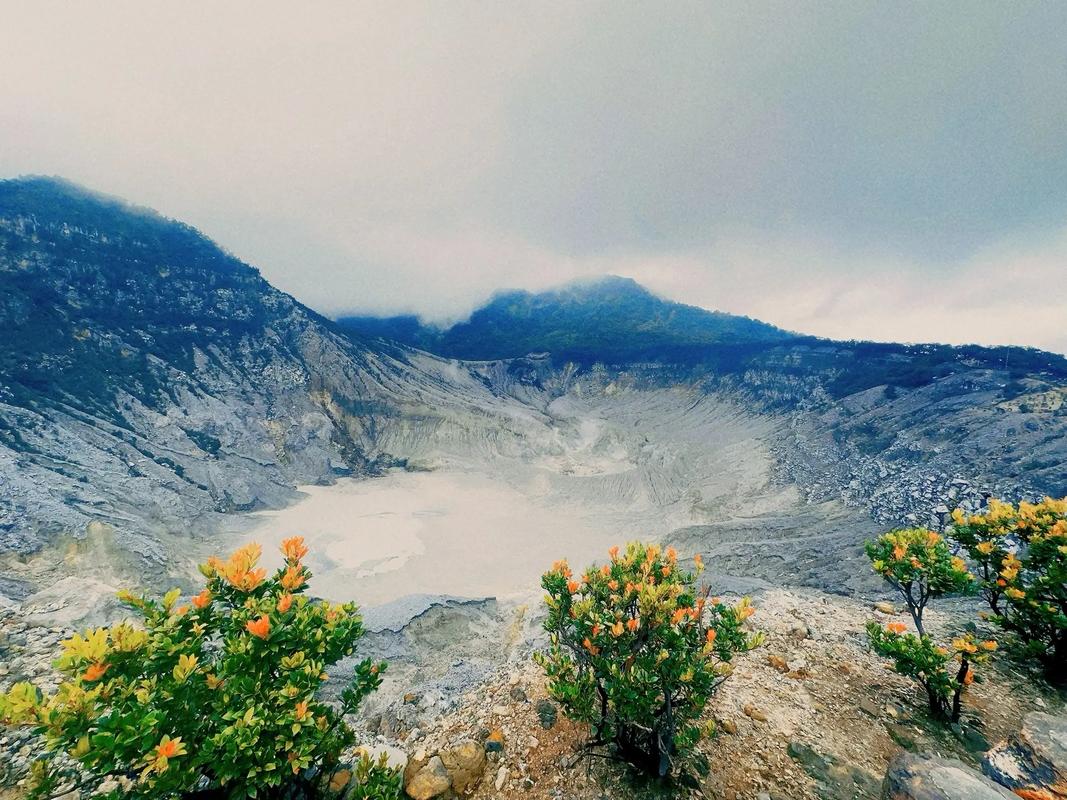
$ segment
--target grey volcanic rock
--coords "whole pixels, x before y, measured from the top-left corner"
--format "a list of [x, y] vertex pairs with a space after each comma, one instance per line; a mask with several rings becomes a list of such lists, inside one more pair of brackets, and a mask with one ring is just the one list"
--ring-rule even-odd
[[889, 763], [883, 787], [882, 800], [1017, 800], [1017, 796], [1003, 787], [994, 783], [957, 760], [902, 752]]

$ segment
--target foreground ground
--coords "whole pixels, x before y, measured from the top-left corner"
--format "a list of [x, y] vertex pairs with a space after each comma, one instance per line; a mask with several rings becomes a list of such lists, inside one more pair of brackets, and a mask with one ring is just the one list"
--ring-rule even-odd
[[[1006, 658], [985, 667], [985, 680], [969, 689], [964, 729], [955, 733], [930, 724], [914, 685], [867, 650], [864, 626], [868, 620], [906, 619], [876, 611], [869, 603], [808, 590], [770, 590], [759, 595], [754, 624], [769, 633], [764, 647], [738, 658], [735, 671], [710, 704], [710, 716], [718, 721], [719, 735], [699, 747], [708, 767], [694, 771], [691, 782], [669, 786], [637, 780], [624, 765], [600, 756], [579, 757], [586, 731], [561, 717], [547, 730], [544, 679], [535, 665], [522, 661], [500, 668], [486, 684], [464, 695], [457, 709], [428, 722], [434, 700], [414, 692], [394, 710], [395, 720], [372, 720], [376, 726], [399, 729], [380, 741], [401, 747], [415, 759], [464, 738], [480, 739], [498, 728], [506, 742], [500, 755], [494, 754], [475, 798], [591, 798], [687, 796], [744, 800], [776, 800], [878, 798], [887, 763], [902, 747], [954, 757], [978, 767], [983, 748], [1018, 730], [1022, 717], [1031, 710], [1063, 711], [1064, 699]], [[929, 613], [929, 626], [937, 636], [974, 619], [975, 602], [962, 600]]]
[[[735, 671], [713, 699], [708, 714], [718, 722], [719, 735], [700, 745], [701, 762], [688, 780], [669, 785], [643, 781], [606, 754], [581, 756], [586, 731], [566, 720], [547, 699], [542, 676], [523, 648], [458, 697], [444, 698], [413, 682], [403, 694], [358, 723], [368, 744], [387, 745], [401, 758], [419, 760], [457, 741], [502, 734], [503, 750], [490, 753], [485, 776], [474, 798], [599, 800], [603, 798], [702, 797], [730, 800], [844, 800], [879, 797], [887, 761], [902, 747], [947, 755], [977, 766], [984, 748], [1017, 730], [1025, 713], [1035, 710], [1063, 712], [1065, 700], [1005, 657], [984, 669], [985, 680], [971, 687], [967, 697], [966, 728], [955, 733], [930, 725], [912, 682], [891, 672], [884, 661], [867, 651], [863, 626], [870, 619], [901, 619], [874, 609], [870, 603], [811, 590], [774, 589], [759, 593], [753, 624], [769, 634], [763, 647], [737, 659]], [[0, 621], [0, 687], [27, 678], [47, 689], [56, 683], [49, 664], [62, 629], [31, 625], [9, 611]], [[21, 798], [20, 774], [37, 750], [37, 744], [21, 731], [0, 738], [0, 799]], [[957, 601], [928, 612], [934, 635], [942, 635], [974, 619], [975, 601]]]

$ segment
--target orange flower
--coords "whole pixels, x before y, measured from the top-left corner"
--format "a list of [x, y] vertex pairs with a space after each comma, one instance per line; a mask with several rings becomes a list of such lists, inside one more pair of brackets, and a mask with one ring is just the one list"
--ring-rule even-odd
[[239, 563], [230, 562], [224, 569], [223, 576], [232, 586], [242, 591], [249, 592], [256, 588], [265, 579], [265, 570], [261, 569], [251, 570]]
[[676, 625], [684, 620], [688, 613], [688, 609], [684, 608], [679, 608], [673, 613], [671, 621], [671, 625]]
[[606, 577], [610, 576], [611, 569], [609, 565], [606, 564], [601, 567], [600, 571], [603, 576]]
[[268, 637], [270, 629], [270, 621], [268, 616], [264, 614], [260, 616], [257, 620], [247, 622], [245, 627], [250, 634], [259, 638], [264, 639]]
[[906, 626], [900, 622], [895, 621], [889, 623], [886, 627], [890, 632], [898, 635], [904, 633]]
[[598, 635], [601, 629], [601, 624], [597, 623], [592, 626], [591, 631], [591, 635], [595, 637]]
[[635, 617], [627, 620], [626, 627], [631, 632], [635, 632], [639, 628], [640, 624], [640, 619]]
[[300, 588], [306, 582], [306, 578], [304, 568], [298, 565], [294, 565], [287, 568], [280, 581], [283, 588], [289, 591], [294, 591]]
[[193, 606], [198, 609], [203, 609], [209, 605], [212, 599], [212, 596], [209, 590], [205, 588], [196, 596], [191, 601]]
[[587, 636], [583, 641], [583, 645], [588, 652], [593, 655], [597, 655], [599, 652], [599, 648], [592, 644], [592, 643]]
[[616, 621], [612, 626], [611, 631], [612, 635], [617, 638], [623, 634], [624, 630], [624, 624], [620, 621]]
[[567, 587], [568, 591], [572, 594], [576, 593], [579, 588], [579, 584], [573, 580], [568, 582]]
[[[180, 737], [171, 738], [165, 735], [155, 750], [157, 760], [164, 759], [169, 759], [179, 755], [183, 755], [187, 752]], [[165, 760], [162, 768], [159, 771], [165, 770]]]
[[93, 682], [99, 680], [105, 674], [109, 667], [107, 663], [96, 662], [89, 666], [83, 674], [82, 679], [88, 682]]
[[671, 567], [668, 565], [666, 565], [661, 568], [661, 572], [664, 577], [669, 576], [671, 572]]
[[968, 686], [972, 684], [974, 680], [974, 674], [972, 669], [969, 666], [967, 670], [963, 679], [963, 685]]
[[709, 628], [706, 633], [706, 644], [710, 645], [713, 644], [716, 639], [717, 635], [717, 630], [713, 628]]
[[303, 721], [308, 716], [309, 710], [309, 705], [306, 700], [297, 703], [294, 712], [294, 716], [297, 721]]
[[618, 588], [618, 581], [614, 579], [608, 581], [608, 586], [611, 591], [616, 591]]
[[609, 548], [608, 552], [609, 556], [613, 561], [617, 559], [619, 551], [619, 546], [614, 546]]
[[286, 613], [291, 606], [293, 599], [293, 595], [289, 594], [284, 594], [278, 599], [277, 606], [277, 611], [280, 613]]
[[303, 537], [299, 536], [295, 536], [282, 541], [281, 546], [281, 551], [288, 562], [297, 562], [305, 556], [308, 552], [308, 548], [305, 546]]
[[177, 618], [183, 616], [187, 613], [189, 609], [188, 605], [183, 604], [175, 609], [174, 614]]
[[666, 556], [668, 560], [673, 563], [677, 560], [677, 553], [674, 547], [668, 547], [666, 550]]
[[693, 559], [695, 565], [698, 569], [702, 569], [704, 565], [703, 562], [702, 555], [696, 554]]
[[898, 560], [903, 558], [907, 550], [902, 545], [896, 545], [892, 552], [893, 558]]

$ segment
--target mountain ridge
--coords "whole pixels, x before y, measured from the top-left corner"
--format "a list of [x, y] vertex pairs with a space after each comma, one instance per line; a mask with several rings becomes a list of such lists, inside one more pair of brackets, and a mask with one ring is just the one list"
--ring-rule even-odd
[[[300, 486], [375, 475], [392, 468], [438, 469], [457, 464], [516, 474], [516, 485], [543, 485], [589, 505], [608, 499], [658, 520], [671, 519], [671, 535], [711, 552], [741, 575], [824, 586], [843, 579], [819, 548], [855, 557], [862, 532], [876, 523], [938, 524], [934, 509], [945, 502], [975, 506], [986, 492], [1012, 499], [1067, 491], [1067, 370], [1056, 355], [1012, 350], [1010, 371], [1000, 351], [980, 348], [828, 342], [756, 327], [766, 340], [714, 342], [658, 339], [629, 349], [622, 331], [665, 303], [625, 280], [600, 288], [633, 299], [633, 308], [607, 321], [619, 349], [599, 351], [580, 342], [531, 358], [456, 360], [340, 328], [266, 282], [259, 273], [188, 226], [46, 181], [29, 188], [0, 184], [0, 391], [0, 567], [29, 581], [50, 580], [72, 568], [63, 560], [29, 557], [73, 541], [109, 554], [76, 569], [113, 569], [126, 579], [179, 571], [191, 552], [252, 511], [290, 505]], [[520, 308], [552, 324], [560, 296], [547, 303], [505, 294], [497, 309]], [[652, 332], [682, 337], [693, 331], [670, 316], [652, 318]], [[615, 306], [601, 297], [561, 316], [565, 323]], [[814, 544], [805, 532], [816, 527], [829, 533]], [[782, 532], [764, 546], [759, 530]], [[696, 320], [717, 324], [723, 320], [700, 311]], [[792, 560], [782, 560], [783, 541], [794, 549]], [[511, 326], [515, 309], [499, 318]]]

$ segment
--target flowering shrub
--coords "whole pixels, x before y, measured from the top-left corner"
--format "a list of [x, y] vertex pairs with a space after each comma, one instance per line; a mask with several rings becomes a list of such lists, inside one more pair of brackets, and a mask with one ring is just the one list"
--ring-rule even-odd
[[953, 514], [953, 538], [963, 546], [977, 565], [982, 593], [990, 607], [994, 621], [1017, 638], [1026, 654], [1037, 659], [1043, 666], [1049, 679], [1058, 683], [1067, 682], [1067, 498], [1056, 500], [1046, 498], [1039, 504], [1020, 502], [1018, 506], [993, 500], [983, 514], [968, 515], [957, 509]]
[[896, 671], [917, 681], [927, 693], [930, 714], [938, 720], [954, 723], [958, 722], [961, 714], [961, 697], [965, 688], [975, 680], [974, 664], [986, 660], [998, 645], [992, 640], [977, 642], [971, 633], [956, 639], [952, 642], [952, 650], [936, 645], [930, 636], [907, 633], [904, 623], [894, 622], [884, 628], [873, 621], [867, 627], [869, 641], [873, 649], [881, 655], [892, 659]]
[[[285, 564], [270, 577], [258, 566], [259, 545], [244, 546], [224, 562], [214, 558], [201, 567], [207, 586], [187, 604], [179, 604], [178, 588], [158, 600], [122, 592], [119, 597], [140, 615], [140, 626], [126, 622], [66, 639], [56, 666], [67, 678], [54, 695], [45, 698], [29, 683], [18, 684], [0, 698], [0, 719], [7, 723], [36, 725], [53, 752], [66, 751], [92, 775], [120, 777], [131, 797], [328, 797], [339, 755], [354, 739], [343, 718], [380, 684], [384, 663], [360, 662], [336, 709], [317, 699], [326, 667], [351, 654], [364, 629], [354, 605], [311, 602], [304, 594], [311, 573], [301, 561], [308, 551], [299, 536], [282, 543]], [[360, 765], [364, 781], [381, 787], [380, 798], [399, 796], [399, 778], [379, 763]]]
[[888, 532], [876, 540], [867, 542], [865, 548], [874, 571], [880, 573], [902, 596], [919, 634], [924, 635], [923, 612], [929, 600], [946, 594], [969, 592], [974, 586], [974, 576], [969, 572], [963, 559], [952, 555], [943, 537], [935, 532], [922, 529], [904, 529]]
[[747, 598], [732, 607], [696, 588], [696, 579], [704, 567], [697, 555], [695, 573], [680, 569], [674, 550], [632, 542], [621, 556], [617, 547], [611, 549], [608, 563], [588, 568], [579, 580], [564, 561], [558, 562], [542, 578], [549, 615], [544, 626], [551, 636], [549, 649], [534, 656], [547, 672], [549, 690], [571, 718], [593, 725], [595, 735], [590, 747], [614, 742], [624, 759], [653, 774], [666, 775], [707, 730], [697, 723], [711, 694], [728, 675], [733, 654], [758, 646], [762, 636], [746, 632], [742, 624], [754, 611]]

